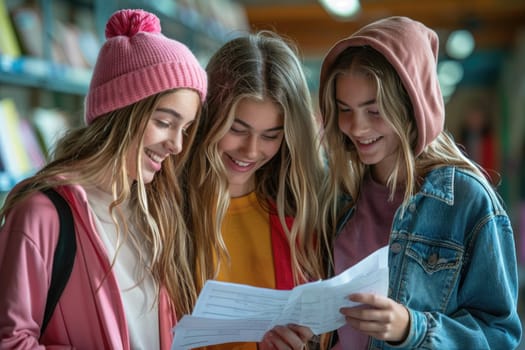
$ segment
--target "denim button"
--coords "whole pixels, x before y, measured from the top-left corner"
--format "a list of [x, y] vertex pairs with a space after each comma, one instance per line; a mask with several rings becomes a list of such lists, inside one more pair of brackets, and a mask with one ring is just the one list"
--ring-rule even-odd
[[401, 244], [396, 242], [391, 245], [391, 248], [390, 248], [393, 253], [397, 253], [401, 252], [402, 247]]
[[409, 210], [412, 214], [413, 213], [416, 211], [416, 205], [412, 203], [412, 204], [409, 205]]

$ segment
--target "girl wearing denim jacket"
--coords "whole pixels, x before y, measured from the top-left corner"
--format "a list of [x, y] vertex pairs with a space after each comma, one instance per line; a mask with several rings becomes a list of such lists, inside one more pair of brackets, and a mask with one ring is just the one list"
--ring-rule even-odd
[[337, 233], [333, 243], [334, 272], [339, 273], [382, 246], [389, 244], [389, 284], [388, 297], [364, 293], [350, 295], [349, 299], [359, 305], [340, 309], [348, 322], [337, 331], [338, 340], [334, 349], [512, 349], [518, 346], [521, 335], [521, 326], [517, 311], [518, 280], [514, 239], [511, 224], [501, 201], [481, 169], [461, 152], [449, 134], [443, 130], [445, 110], [436, 71], [439, 44], [436, 33], [420, 23], [405, 17], [390, 17], [369, 24], [331, 48], [322, 64], [320, 83], [320, 107], [324, 121], [328, 163], [332, 172], [330, 183], [332, 198], [348, 198], [349, 202], [339, 219]]

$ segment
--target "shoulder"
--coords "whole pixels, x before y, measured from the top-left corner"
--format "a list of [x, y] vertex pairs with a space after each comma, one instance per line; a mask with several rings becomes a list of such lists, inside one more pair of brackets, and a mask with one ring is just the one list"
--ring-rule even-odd
[[58, 221], [58, 216], [55, 207], [49, 198], [43, 193], [39, 191], [35, 191], [19, 202], [10, 210], [6, 220], [6, 224], [11, 221], [15, 221], [17, 223], [23, 223], [24, 225], [30, 225], [32, 221], [36, 226], [43, 222]]
[[[13, 230], [24, 232], [25, 235], [34, 236], [38, 234], [48, 236], [54, 232], [58, 232], [59, 220], [57, 210], [55, 206], [48, 196], [40, 191], [35, 191], [17, 203], [9, 212], [5, 219], [5, 223], [2, 226], [2, 231]], [[80, 186], [62, 186], [56, 189], [56, 190], [66, 201], [71, 208], [78, 208], [84, 205], [81, 203], [87, 203], [85, 193]], [[16, 187], [14, 191], [19, 190]]]
[[470, 206], [483, 206], [491, 210], [502, 211], [503, 202], [496, 191], [487, 180], [470, 171], [452, 166], [446, 166], [434, 170], [429, 173], [421, 190], [425, 194], [438, 198], [446, 202], [450, 205], [457, 206], [469, 205]]
[[477, 175], [465, 170], [457, 169], [456, 172], [456, 182], [455, 192], [458, 197], [468, 198], [469, 202], [485, 206], [489, 209], [493, 210], [497, 212], [504, 213], [504, 204], [503, 200], [495, 188], [490, 183], [487, 179], [481, 178]]
[[[3, 224], [0, 229], [0, 246], [11, 247], [15, 250], [25, 246], [40, 252], [44, 259], [52, 254], [58, 240], [60, 228], [60, 221], [57, 209], [51, 200], [43, 193], [39, 191], [35, 191], [14, 205], [6, 216]], [[89, 216], [88, 204], [85, 192], [81, 186], [61, 186], [55, 189], [66, 201], [71, 209], [76, 226], [77, 220], [81, 220]], [[20, 189], [16, 187], [13, 191]]]
[[12, 260], [27, 254], [39, 256], [45, 261], [51, 261], [50, 258], [58, 240], [58, 234], [60, 225], [57, 212], [53, 204], [48, 197], [38, 191], [31, 194], [16, 204], [9, 212], [0, 230], [0, 250], [5, 250], [1, 255], [11, 255]]

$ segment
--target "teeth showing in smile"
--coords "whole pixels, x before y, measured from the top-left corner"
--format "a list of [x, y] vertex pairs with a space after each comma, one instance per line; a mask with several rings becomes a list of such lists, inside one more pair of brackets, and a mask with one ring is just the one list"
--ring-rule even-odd
[[163, 159], [162, 157], [156, 154], [149, 150], [146, 150], [146, 154], [147, 154], [149, 158], [158, 163], [161, 163]]
[[234, 163], [238, 165], [239, 166], [244, 167], [248, 167], [246, 166], [250, 165], [250, 163], [244, 162], [238, 160], [232, 159]]
[[367, 145], [372, 143], [378, 140], [378, 138], [373, 138], [375, 139], [361, 140], [360, 143], [363, 144]]

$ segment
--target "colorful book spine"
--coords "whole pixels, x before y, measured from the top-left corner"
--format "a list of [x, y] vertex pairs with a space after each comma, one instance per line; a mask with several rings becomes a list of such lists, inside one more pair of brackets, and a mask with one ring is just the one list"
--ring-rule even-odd
[[0, 125], [3, 125], [0, 129], [0, 152], [5, 170], [12, 178], [15, 182], [20, 180], [32, 173], [35, 169], [35, 165], [31, 163], [31, 158], [24, 143], [24, 137], [26, 137], [22, 131], [22, 123], [14, 102], [12, 99], [7, 98], [0, 101]]
[[19, 57], [21, 54], [21, 49], [16, 34], [14, 30], [13, 24], [11, 19], [6, 5], [4, 0], [0, 0], [0, 54], [1, 54], [13, 57]]

